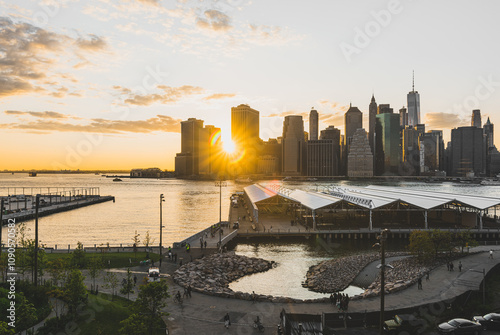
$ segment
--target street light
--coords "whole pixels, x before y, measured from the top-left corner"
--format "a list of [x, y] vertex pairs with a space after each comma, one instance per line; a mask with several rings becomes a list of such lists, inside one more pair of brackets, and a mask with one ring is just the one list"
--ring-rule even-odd
[[480, 273], [484, 274], [483, 275], [483, 305], [485, 305], [485, 283], [486, 285], [485, 278], [485, 270], [484, 267], [482, 271], [481, 271], [473, 269], [469, 269], [469, 271]]
[[162, 222], [162, 203], [165, 201], [164, 196], [163, 194], [160, 194], [160, 233], [159, 252], [160, 258], [159, 262], [160, 264], [160, 268], [161, 270], [162, 260], [162, 231], [163, 227]]
[[220, 188], [220, 197], [219, 216], [219, 247], [222, 251], [221, 240], [222, 233], [221, 228], [221, 221], [222, 223], [221, 216], [221, 210], [222, 192], [222, 187], [227, 187], [227, 182], [225, 181], [219, 180], [215, 182], [215, 186]]
[[[385, 266], [386, 268], [385, 259], [385, 242], [387, 238], [387, 234], [391, 231], [388, 229], [383, 229], [378, 237], [377, 235], [377, 239], [379, 239], [380, 243], [375, 243], [372, 247], [380, 246], [381, 258], [381, 264], [376, 267], [381, 269], [381, 286], [380, 293], [381, 291], [380, 310], [380, 322], [379, 329], [380, 335], [384, 334], [383, 326], [384, 322], [385, 294]], [[393, 268], [390, 266], [387, 267]]]

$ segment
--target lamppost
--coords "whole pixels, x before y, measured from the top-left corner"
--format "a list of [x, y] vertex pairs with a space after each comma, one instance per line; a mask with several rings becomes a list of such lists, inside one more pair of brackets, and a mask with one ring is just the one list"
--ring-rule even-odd
[[219, 216], [219, 248], [221, 248], [221, 235], [222, 237], [221, 224], [222, 220], [221, 219], [221, 210], [222, 192], [222, 187], [227, 187], [227, 182], [225, 181], [219, 180], [215, 182], [215, 186], [220, 188], [220, 197]]
[[39, 210], [40, 196], [38, 193], [36, 196], [35, 222], [35, 237], [34, 258], [34, 284], [36, 288], [38, 285], [38, 222]]
[[[385, 229], [381, 231], [381, 234], [377, 238], [380, 242], [373, 245], [374, 246], [380, 246], [381, 258], [381, 264], [376, 267], [381, 269], [381, 285], [380, 292], [381, 296], [380, 305], [380, 322], [379, 329], [380, 335], [384, 334], [383, 326], [384, 322], [385, 295], [385, 266], [386, 268], [385, 259], [385, 242], [387, 238], [387, 234], [391, 231], [389, 229]], [[388, 267], [393, 268], [389, 265]]]
[[469, 271], [480, 273], [484, 274], [483, 275], [483, 291], [482, 289], [483, 297], [483, 305], [485, 305], [485, 286], [486, 282], [485, 281], [485, 271], [484, 267], [482, 271], [481, 271], [473, 269], [469, 269]]
[[162, 260], [162, 231], [163, 227], [162, 222], [162, 203], [165, 201], [164, 196], [163, 194], [160, 194], [160, 235], [159, 250], [160, 260], [159, 258], [160, 268], [161, 270]]

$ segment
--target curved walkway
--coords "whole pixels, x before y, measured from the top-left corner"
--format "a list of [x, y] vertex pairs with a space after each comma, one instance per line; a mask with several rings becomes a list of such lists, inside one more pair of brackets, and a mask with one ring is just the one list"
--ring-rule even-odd
[[[198, 334], [202, 328], [204, 334], [246, 334], [253, 333], [253, 329], [250, 328], [255, 318], [259, 316], [266, 328], [265, 334], [274, 334], [279, 320], [279, 314], [283, 308], [291, 313], [319, 314], [323, 313], [336, 312], [336, 308], [332, 307], [329, 303], [306, 303], [284, 304], [265, 302], [254, 302], [216, 297], [194, 292], [191, 299], [184, 299], [183, 305], [175, 304], [170, 298], [166, 310], [170, 315], [166, 318], [170, 334]], [[500, 261], [500, 246], [481, 246], [474, 248], [474, 251], [484, 251], [461, 259], [463, 265], [462, 272], [459, 272], [457, 266], [455, 271], [449, 272], [444, 264], [431, 271], [429, 281], [423, 281], [423, 290], [418, 290], [415, 284], [404, 290], [385, 296], [385, 310], [390, 310], [411, 307], [440, 301], [452, 298], [470, 290], [478, 290], [484, 274], [468, 270], [473, 269], [481, 272], [484, 267], [487, 272]], [[366, 299], [350, 301], [349, 312], [379, 311], [380, 297], [374, 297]], [[178, 266], [171, 263], [163, 263], [162, 272], [173, 273]], [[223, 318], [226, 313], [230, 314], [232, 326], [226, 330], [223, 325]], [[169, 277], [171, 292], [182, 291]], [[490, 259], [488, 253], [490, 249], [495, 250], [494, 259]]]

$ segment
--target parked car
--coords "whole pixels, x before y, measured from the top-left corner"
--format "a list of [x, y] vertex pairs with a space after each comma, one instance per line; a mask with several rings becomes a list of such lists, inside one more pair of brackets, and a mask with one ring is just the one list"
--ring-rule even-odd
[[480, 323], [473, 321], [465, 319], [460, 318], [456, 318], [449, 321], [439, 324], [438, 331], [442, 334], [448, 334], [459, 335], [463, 334], [478, 335], [482, 333], [483, 327]]
[[483, 316], [474, 316], [473, 319], [474, 321], [478, 322], [482, 325], [484, 329], [493, 330], [500, 330], [500, 314], [498, 313], [490, 313]]
[[422, 333], [427, 324], [425, 320], [418, 318], [411, 314], [401, 314], [393, 316], [395, 318], [385, 321], [383, 327], [384, 333], [389, 334], [400, 334], [403, 332], [410, 334], [418, 334]]

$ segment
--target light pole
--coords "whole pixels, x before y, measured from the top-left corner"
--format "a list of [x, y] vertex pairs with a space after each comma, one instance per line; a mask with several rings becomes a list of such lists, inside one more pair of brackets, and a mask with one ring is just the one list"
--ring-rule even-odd
[[380, 335], [384, 334], [383, 326], [384, 322], [385, 297], [385, 266], [386, 268], [385, 259], [385, 242], [387, 238], [387, 234], [391, 231], [389, 229], [385, 229], [381, 231], [381, 234], [377, 238], [380, 242], [373, 245], [374, 246], [380, 246], [381, 258], [381, 263], [378, 267], [380, 268], [381, 272], [381, 286], [380, 291], [381, 295], [380, 306], [380, 322], [379, 329]]
[[221, 242], [221, 238], [222, 234], [221, 229], [221, 221], [222, 223], [221, 216], [221, 210], [222, 192], [222, 187], [226, 187], [227, 186], [227, 182], [225, 181], [219, 180], [215, 182], [215, 186], [220, 188], [220, 197], [219, 216], [219, 248], [222, 249]]
[[480, 273], [484, 274], [483, 275], [483, 291], [482, 289], [483, 297], [483, 304], [484, 306], [486, 302], [485, 301], [486, 297], [485, 299], [485, 284], [486, 286], [485, 277], [485, 271], [484, 267], [482, 271], [481, 271], [473, 269], [469, 269], [469, 271]]
[[162, 231], [163, 227], [162, 222], [162, 203], [165, 201], [164, 196], [163, 194], [160, 194], [160, 235], [159, 250], [160, 260], [159, 258], [160, 268], [161, 270], [162, 260]]
[[40, 196], [38, 193], [36, 196], [35, 222], [35, 237], [34, 258], [34, 284], [36, 288], [38, 285], [38, 222], [39, 210]]

